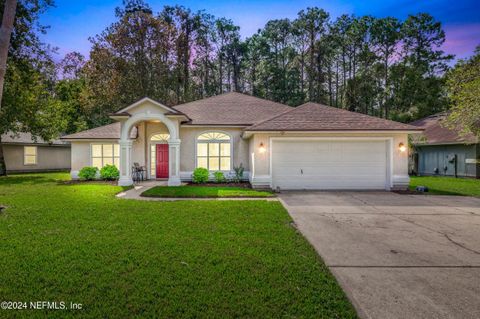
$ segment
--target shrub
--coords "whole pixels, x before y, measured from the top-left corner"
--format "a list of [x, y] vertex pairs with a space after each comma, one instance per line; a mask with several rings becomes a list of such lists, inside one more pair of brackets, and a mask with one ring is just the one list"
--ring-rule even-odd
[[226, 179], [224, 173], [220, 171], [218, 171], [214, 173], [214, 176], [216, 183], [222, 183], [226, 182]]
[[88, 167], [83, 167], [79, 172], [78, 177], [79, 175], [80, 179], [87, 180], [93, 180], [96, 178], [98, 170], [96, 167], [90, 167], [86, 166]]
[[119, 177], [119, 171], [115, 165], [110, 165], [106, 164], [100, 171], [100, 177], [104, 180], [117, 180]]
[[193, 182], [196, 183], [205, 183], [208, 181], [209, 177], [209, 173], [207, 169], [205, 168], [196, 168], [193, 173], [192, 176]]
[[242, 163], [237, 167], [235, 167], [233, 168], [235, 172], [235, 177], [233, 178], [234, 182], [239, 183], [243, 178], [244, 171], [244, 167], [243, 167]]

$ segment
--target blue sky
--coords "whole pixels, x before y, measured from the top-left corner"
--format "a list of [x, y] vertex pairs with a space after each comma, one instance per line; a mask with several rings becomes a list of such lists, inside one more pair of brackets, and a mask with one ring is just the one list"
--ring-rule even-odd
[[[443, 49], [448, 53], [456, 54], [460, 58], [467, 57], [472, 54], [475, 47], [480, 44], [480, 0], [475, 1], [457, 0], [411, 0], [405, 1], [383, 0], [371, 0], [367, 1], [355, 0], [348, 1], [344, 0], [317, 1], [303, 0], [290, 1], [282, 0], [271, 0], [255, 1], [251, 0], [195, 1], [169, 1], [147, 0], [156, 14], [165, 5], [182, 5], [195, 11], [203, 9], [207, 12], [216, 16], [230, 18], [241, 27], [241, 33], [243, 37], [250, 36], [265, 25], [268, 20], [280, 18], [287, 18], [294, 19], [299, 10], [315, 6], [326, 9], [333, 18], [345, 13], [359, 15], [372, 15], [377, 17], [394, 16], [403, 20], [409, 14], [421, 12], [428, 12], [441, 21], [448, 37]], [[70, 51], [78, 51], [87, 56], [90, 48], [89, 38], [99, 33], [115, 20], [114, 9], [122, 4], [122, 0], [105, 0], [101, 1], [85, 0], [80, 1], [64, 0], [56, 0], [56, 5], [41, 16], [41, 23], [50, 26], [47, 35], [43, 36], [44, 41], [59, 48], [59, 58]]]

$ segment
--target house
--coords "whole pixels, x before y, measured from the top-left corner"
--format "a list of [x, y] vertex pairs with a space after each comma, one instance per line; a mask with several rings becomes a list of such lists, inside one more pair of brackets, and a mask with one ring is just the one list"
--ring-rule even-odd
[[442, 124], [442, 120], [446, 117], [446, 113], [440, 113], [415, 121], [410, 124], [424, 129], [422, 134], [413, 135], [413, 140], [414, 152], [411, 158], [411, 171], [420, 175], [432, 175], [480, 178], [480, 147], [479, 140], [472, 134], [463, 136], [457, 131], [446, 128]]
[[30, 133], [21, 132], [17, 133], [9, 132], [1, 136], [2, 143], [5, 162], [6, 163], [7, 173], [28, 172], [36, 172], [70, 170], [71, 155], [70, 152], [70, 143], [60, 140], [56, 140], [48, 142], [40, 138], [34, 139]]
[[222, 171], [229, 175], [233, 173], [233, 168], [242, 164], [245, 169], [245, 175], [254, 187], [265, 187], [285, 189], [379, 189], [406, 188], [409, 182], [407, 145], [408, 134], [422, 131], [417, 127], [313, 103], [307, 103], [295, 108], [240, 93], [228, 93], [171, 107], [166, 106], [149, 98], [144, 98], [110, 115], [115, 123], [62, 137], [72, 143], [72, 178], [77, 178], [79, 170], [84, 166], [114, 164], [120, 168], [119, 185], [132, 185], [131, 167], [135, 163], [147, 167], [149, 179], [168, 179], [168, 185], [180, 185], [181, 181], [190, 180], [195, 167], [205, 167], [211, 172]]

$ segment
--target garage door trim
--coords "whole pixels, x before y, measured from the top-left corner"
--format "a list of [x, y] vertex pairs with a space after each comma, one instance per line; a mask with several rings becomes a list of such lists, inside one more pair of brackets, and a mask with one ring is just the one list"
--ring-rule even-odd
[[273, 188], [273, 149], [275, 141], [382, 141], [382, 140], [387, 142], [386, 148], [387, 152], [386, 165], [386, 178], [385, 189], [390, 190], [393, 186], [393, 179], [392, 181], [393, 173], [393, 137], [269, 137], [269, 167], [270, 183], [270, 187]]

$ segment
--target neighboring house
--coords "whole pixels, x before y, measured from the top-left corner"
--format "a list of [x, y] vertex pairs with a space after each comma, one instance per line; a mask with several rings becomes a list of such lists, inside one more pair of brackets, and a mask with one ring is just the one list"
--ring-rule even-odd
[[480, 146], [478, 138], [471, 134], [466, 136], [460, 135], [457, 131], [451, 130], [443, 126], [441, 122], [446, 117], [446, 113], [440, 113], [416, 121], [410, 124], [424, 129], [423, 133], [414, 135], [412, 141], [415, 151], [412, 155], [411, 160], [411, 172], [420, 175], [432, 175], [480, 178]]
[[181, 181], [190, 180], [195, 167], [206, 167], [210, 172], [221, 171], [233, 176], [233, 168], [242, 164], [245, 169], [245, 175], [254, 187], [265, 187], [285, 189], [379, 189], [406, 188], [409, 182], [407, 145], [409, 133], [418, 133], [420, 129], [412, 126], [314, 103], [307, 103], [295, 108], [240, 93], [227, 93], [212, 97], [171, 107], [166, 106], [149, 98], [145, 98], [111, 115], [116, 123], [62, 137], [72, 143], [72, 178], [77, 178], [79, 170], [85, 166], [101, 166], [114, 163], [120, 170], [119, 185], [132, 185], [131, 167], [135, 163], [147, 167], [149, 179], [168, 179], [168, 185], [180, 185]]
[[18, 132], [20, 133], [8, 133], [1, 136], [7, 173], [24, 172], [34, 172], [51, 171], [70, 170], [70, 159], [71, 155], [70, 150], [70, 143], [60, 140], [55, 140], [51, 142], [47, 142], [40, 138], [35, 141], [30, 133]]

